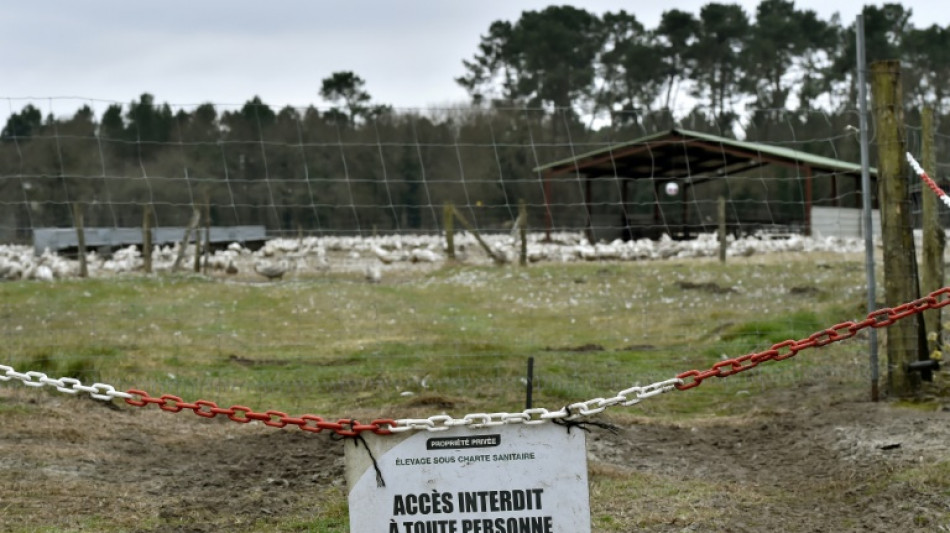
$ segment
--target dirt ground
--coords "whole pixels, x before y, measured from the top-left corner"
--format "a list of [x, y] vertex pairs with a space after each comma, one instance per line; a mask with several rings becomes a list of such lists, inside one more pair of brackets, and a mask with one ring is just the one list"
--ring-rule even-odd
[[[597, 518], [609, 515], [636, 524], [640, 531], [710, 531], [735, 532], [950, 531], [950, 401], [936, 400], [918, 408], [863, 401], [860, 396], [817, 387], [798, 387], [748, 398], [748, 415], [672, 423], [638, 417], [634, 407], [611, 420], [621, 428], [615, 433], [594, 428], [588, 439], [595, 531], [622, 531]], [[175, 532], [247, 531], [341, 531], [341, 519], [346, 515], [343, 480], [343, 442], [293, 429], [280, 430], [252, 424], [242, 425], [223, 420], [205, 420], [188, 413], [172, 414], [69, 397], [4, 383], [0, 387], [0, 531], [102, 531]], [[669, 487], [665, 490], [604, 488], [632, 477]]]

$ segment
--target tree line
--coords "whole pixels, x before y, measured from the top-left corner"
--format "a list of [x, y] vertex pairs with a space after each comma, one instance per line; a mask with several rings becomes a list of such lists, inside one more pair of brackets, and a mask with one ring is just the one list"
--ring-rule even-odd
[[[844, 24], [838, 15], [823, 20], [812, 10], [798, 9], [792, 0], [762, 0], [752, 15], [737, 4], [709, 2], [696, 14], [674, 8], [663, 12], [657, 27], [646, 28], [633, 13], [621, 11], [600, 16], [572, 6], [553, 6], [543, 10], [524, 12], [518, 21], [494, 21], [471, 59], [463, 61], [466, 73], [456, 81], [468, 90], [475, 102], [486, 100], [508, 104], [572, 109], [578, 114], [618, 121], [636, 121], [677, 108], [675, 100], [689, 95], [691, 111], [713, 120], [720, 131], [730, 132], [738, 121], [755, 121], [757, 117], [740, 114], [740, 103], [757, 110], [837, 110], [857, 108], [855, 22]], [[867, 60], [904, 59], [912, 83], [906, 88], [912, 102], [929, 102], [942, 112], [947, 100], [950, 77], [950, 29], [934, 24], [922, 29], [911, 25], [912, 11], [895, 2], [876, 6], [863, 7]]]
[[[88, 226], [134, 226], [140, 224], [144, 204], [153, 206], [158, 225], [184, 225], [197, 205], [209, 204], [215, 225], [260, 224], [279, 232], [431, 231], [441, 226], [441, 203], [454, 202], [480, 228], [501, 228], [515, 220], [518, 199], [526, 199], [534, 226], [543, 221], [544, 199], [535, 166], [675, 126], [731, 136], [741, 129], [749, 140], [793, 143], [791, 147], [856, 162], [858, 146], [845, 128], [857, 123], [854, 26], [835, 17], [825, 20], [787, 0], [763, 0], [752, 15], [735, 4], [708, 3], [697, 14], [670, 8], [655, 27], [647, 28], [627, 11], [599, 15], [567, 5], [523, 12], [518, 20], [492, 22], [471, 58], [462, 61], [464, 74], [455, 80], [470, 94], [470, 102], [453, 109], [402, 110], [374, 101], [360, 75], [347, 71], [331, 73], [316, 92], [330, 106], [275, 109], [255, 96], [237, 109], [223, 109], [211, 103], [177, 109], [147, 93], [125, 105], [112, 103], [99, 116], [86, 104], [69, 117], [46, 116], [31, 104], [9, 116], [0, 137], [0, 239], [25, 238], [31, 227], [71, 225], [71, 205], [82, 204]], [[927, 102], [944, 114], [950, 73], [950, 32], [936, 25], [919, 29], [910, 23], [911, 11], [898, 4], [864, 7], [868, 59], [902, 58], [910, 107]], [[581, 191], [569, 175], [556, 184], [555, 222], [566, 227], [583, 224]], [[779, 207], [801, 201], [794, 187], [776, 187], [771, 194]], [[652, 191], [634, 193], [633, 202], [652, 203]], [[678, 113], [686, 99], [691, 107]]]

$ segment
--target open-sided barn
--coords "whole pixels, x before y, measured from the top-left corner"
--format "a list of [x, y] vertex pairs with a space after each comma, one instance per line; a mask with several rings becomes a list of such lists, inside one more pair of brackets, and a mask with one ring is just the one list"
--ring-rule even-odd
[[[862, 203], [859, 165], [774, 144], [743, 141], [682, 129], [666, 131], [559, 160], [535, 168], [543, 182], [547, 230], [553, 229], [558, 216], [578, 207], [558, 203], [558, 190], [567, 187], [582, 188], [586, 229], [591, 240], [646, 237], [656, 238], [665, 233], [675, 238], [687, 238], [700, 232], [711, 231], [718, 225], [718, 200], [721, 195], [726, 199], [726, 221], [730, 232], [738, 234], [763, 230], [792, 231], [810, 234], [817, 228], [826, 231], [860, 232], [857, 213]], [[875, 178], [876, 172], [871, 168], [869, 177]]]

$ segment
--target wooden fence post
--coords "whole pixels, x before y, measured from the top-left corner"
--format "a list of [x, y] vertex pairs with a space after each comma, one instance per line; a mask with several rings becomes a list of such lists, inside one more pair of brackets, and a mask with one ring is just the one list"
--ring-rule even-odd
[[454, 231], [454, 208], [452, 204], [445, 201], [443, 209], [443, 226], [445, 234], [447, 255], [449, 260], [455, 260]]
[[209, 268], [209, 264], [211, 252], [211, 229], [210, 206], [210, 201], [206, 194], [204, 206], [204, 217], [205, 225], [203, 255], [204, 259], [203, 264], [203, 272], [207, 275]]
[[77, 251], [80, 271], [79, 276], [83, 278], [88, 277], [88, 268], [86, 254], [86, 245], [84, 229], [84, 217], [81, 203], [77, 202], [73, 204], [73, 211], [74, 223], [77, 234]]
[[[910, 200], [908, 192], [908, 176], [905, 166], [904, 119], [899, 60], [877, 61], [871, 65], [872, 83], [872, 108], [876, 126], [879, 163], [878, 167], [879, 198], [881, 217], [884, 272], [885, 306], [892, 307], [918, 298], [917, 269], [910, 215]], [[920, 375], [909, 370], [909, 364], [918, 359], [922, 324], [919, 315], [895, 323], [887, 329], [887, 378], [890, 394], [907, 397], [920, 388]]]
[[[940, 208], [937, 196], [924, 188], [922, 192], [922, 226], [923, 240], [921, 282], [921, 293], [929, 294], [944, 286], [944, 264], [943, 260], [946, 237], [940, 221]], [[935, 148], [934, 109], [925, 105], [922, 115], [922, 151], [921, 155], [923, 167], [928, 174], [936, 179], [937, 174]], [[941, 349], [942, 326], [941, 325], [941, 309], [934, 309], [923, 312], [928, 342], [927, 354], [933, 354]]]
[[200, 269], [202, 252], [202, 234], [200, 226], [201, 224], [201, 211], [197, 205], [193, 205], [194, 213], [198, 216], [198, 223], [195, 225], [194, 232], [195, 254], [193, 264], [193, 271], [196, 273], [200, 273]]
[[187, 247], [191, 237], [192, 232], [195, 231], [200, 221], [200, 212], [196, 207], [193, 211], [192, 217], [188, 225], [185, 229], [183, 237], [179, 247], [178, 253], [172, 268], [172, 272], [177, 272], [180, 268], [186, 252]]
[[521, 199], [519, 201], [518, 219], [518, 229], [520, 237], [520, 266], [527, 266], [527, 209], [525, 200]]
[[142, 234], [142, 244], [143, 266], [145, 273], [152, 273], [152, 233], [151, 228], [152, 208], [151, 204], [145, 204], [143, 207]]
[[495, 263], [503, 263], [507, 260], [502, 256], [495, 252], [481, 236], [478, 230], [453, 206], [452, 211], [459, 222], [466, 230], [470, 232], [489, 257], [492, 258]]

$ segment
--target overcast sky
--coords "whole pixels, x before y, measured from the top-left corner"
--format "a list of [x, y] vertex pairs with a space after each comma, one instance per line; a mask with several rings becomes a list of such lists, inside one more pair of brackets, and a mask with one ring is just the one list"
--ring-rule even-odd
[[[400, 108], [444, 107], [465, 102], [468, 96], [453, 80], [464, 73], [462, 60], [473, 57], [481, 36], [495, 20], [517, 20], [523, 10], [541, 10], [552, 2], [501, 0], [289, 0], [270, 2], [239, 0], [166, 0], [150, 3], [122, 0], [31, 0], [6, 3], [0, 22], [0, 118], [20, 109], [30, 100], [46, 113], [70, 114], [87, 102], [100, 114], [109, 102], [127, 103], [147, 91], [159, 101], [182, 106], [207, 102], [239, 105], [256, 95], [272, 106], [326, 106], [318, 94], [321, 81], [335, 71], [351, 70], [363, 78], [374, 101]], [[598, 14], [625, 9], [650, 28], [656, 25], [662, 12], [673, 7], [697, 13], [708, 0], [587, 0], [568, 3]], [[903, 5], [912, 9], [914, 26], [950, 25], [946, 0], [904, 0]], [[865, 2], [853, 0], [797, 0], [797, 7], [816, 10], [824, 19], [838, 12], [846, 25], [851, 23]], [[758, 0], [740, 0], [749, 15], [753, 14]]]

